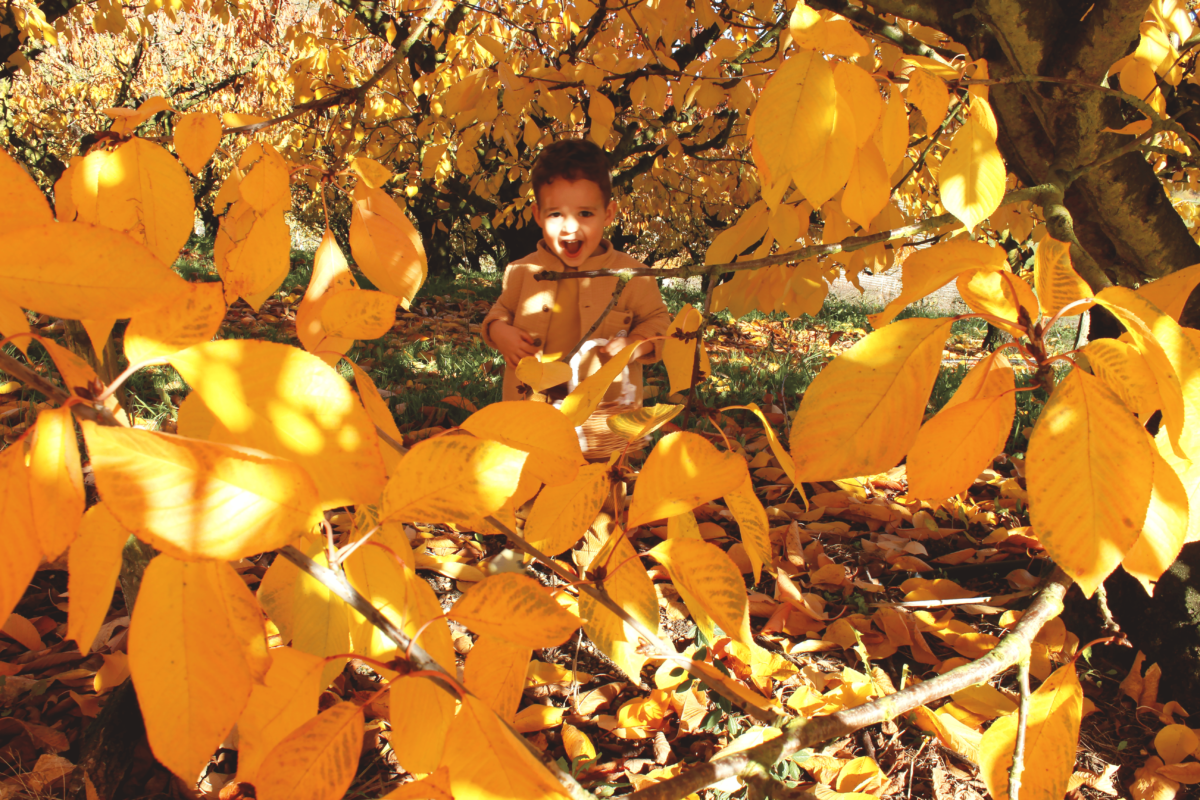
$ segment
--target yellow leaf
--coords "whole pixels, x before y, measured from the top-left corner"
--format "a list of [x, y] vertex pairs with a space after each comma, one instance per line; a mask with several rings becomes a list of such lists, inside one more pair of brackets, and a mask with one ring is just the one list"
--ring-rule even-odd
[[335, 364], [353, 344], [353, 338], [335, 338], [326, 331], [322, 319], [324, 307], [331, 297], [341, 292], [357, 289], [357, 284], [350, 271], [346, 260], [331, 231], [327, 228], [314, 255], [313, 272], [307, 290], [296, 311], [296, 333], [305, 349], [318, 355], [329, 364]]
[[276, 291], [288, 274], [290, 267], [290, 232], [282, 214], [274, 211], [262, 216], [257, 215], [247, 201], [239, 200], [223, 218], [214, 245], [214, 262], [223, 281], [226, 299], [230, 304], [240, 297], [256, 310]]
[[250, 114], [230, 112], [226, 112], [222, 116], [223, 125], [230, 128], [251, 125], [266, 121], [269, 118]]
[[1189, 499], [1187, 490], [1173, 468], [1152, 443], [1153, 471], [1152, 491], [1144, 522], [1136, 540], [1121, 562], [1122, 568], [1141, 583], [1148, 595], [1153, 595], [1156, 582], [1175, 560], [1187, 538], [1189, 522]]
[[453, 522], [467, 524], [476, 518], [491, 515], [515, 492], [528, 454], [499, 443], [462, 435], [448, 435], [420, 442], [403, 458], [388, 482], [383, 494], [382, 518], [406, 522]]
[[238, 780], [255, 784], [259, 767], [269, 752], [294, 730], [315, 717], [318, 711], [318, 700], [322, 689], [320, 678], [325, 665], [322, 659], [289, 647], [282, 647], [271, 650], [272, 664], [262, 683], [254, 685], [245, 709], [238, 721]]
[[[302, 571], [285, 558], [276, 558], [259, 587], [259, 601], [278, 627], [285, 642], [291, 640], [292, 646], [306, 653], [325, 659], [319, 686], [326, 687], [342, 672], [347, 659], [331, 659], [327, 657], [350, 652], [350, 611], [348, 605], [329, 590], [326, 586]], [[323, 543], [319, 538], [313, 537], [309, 544], [301, 549], [323, 567], [328, 565]]]
[[[408, 550], [407, 559], [413, 558], [404, 533], [398, 526], [384, 525], [365, 545], [358, 548], [345, 562], [346, 573], [352, 585], [405, 634], [414, 637], [420, 634], [419, 644], [445, 669], [453, 669], [455, 661], [449, 629], [444, 621], [438, 621], [443, 612], [428, 584], [416, 575], [413, 564], [405, 563], [404, 550]], [[351, 636], [355, 651], [386, 662], [403, 654], [397, 644], [355, 611], [351, 610]]]
[[667, 568], [673, 582], [690, 609], [700, 608], [710, 618], [731, 638], [749, 647], [754, 646], [749, 627], [748, 597], [740, 571], [720, 548], [701, 540], [686, 538], [664, 540], [649, 553]]
[[376, 339], [387, 333], [395, 322], [397, 298], [381, 292], [356, 289], [349, 289], [329, 296], [322, 308], [320, 322], [330, 337], [354, 340], [367, 340]]
[[1134, 779], [1128, 789], [1133, 800], [1173, 800], [1176, 796], [1180, 787], [1178, 782], [1160, 772], [1169, 770], [1158, 756], [1150, 756], [1142, 767], [1135, 772]]
[[795, 463], [795, 482], [838, 479], [883, 472], [895, 466], [914, 442], [940, 365], [943, 346], [950, 332], [951, 320], [914, 318], [896, 322], [872, 333], [830, 363], [811, 384], [792, 425], [790, 450]]
[[766, 565], [769, 573], [774, 574], [773, 555], [770, 542], [768, 518], [762, 504], [754, 493], [753, 482], [748, 476], [746, 481], [736, 490], [724, 496], [726, 504], [738, 522], [742, 541], [753, 570], [755, 585], [760, 581], [763, 566]]
[[790, 481], [803, 493], [799, 483], [795, 478], [795, 466], [792, 457], [783, 447], [775, 431], [757, 404], [753, 403], [744, 406], [730, 406], [721, 410], [726, 411], [741, 409], [749, 410], [757, 416], [762, 425], [773, 455]]
[[[1072, 661], [1054, 672], [1030, 697], [1027, 719], [1022, 786], [1041, 798], [1059, 798], [1065, 795], [1073, 771], [1082, 710], [1083, 694]], [[994, 800], [1008, 800], [1009, 776], [1017, 730], [1018, 717], [1014, 714], [999, 718], [984, 734], [980, 743], [978, 760], [981, 776]]]
[[96, 476], [97, 488], [112, 513], [122, 525], [162, 551], [177, 558], [234, 560], [283, 546], [320, 520], [313, 483], [301, 468], [288, 461], [243, 448], [135, 429], [104, 427], [83, 420], [82, 426]]
[[164, 306], [186, 290], [186, 283], [148, 250], [123, 233], [81, 222], [51, 224], [0, 234], [0, 251], [6, 255], [0, 263], [0, 296], [18, 306], [67, 319], [91, 319], [100, 308], [112, 318], [129, 318], [139, 313]]
[[[1088, 285], [1073, 268], [1070, 256], [1070, 244], [1045, 235], [1036, 246], [1034, 268], [1034, 283], [1043, 316], [1052, 317], [1067, 305], [1081, 299], [1091, 298], [1093, 293]], [[1075, 316], [1087, 310], [1090, 306], [1082, 303], [1064, 316]]]
[[668, 423], [683, 410], [684, 405], [660, 404], [653, 406], [644, 406], [636, 410], [619, 413], [608, 418], [607, 422], [609, 429], [631, 441], [636, 441], [659, 429]]
[[1179, 270], [1141, 286], [1137, 290], [1138, 294], [1172, 318], [1178, 321], [1189, 296], [1200, 280], [1200, 263]]
[[427, 263], [425, 252], [416, 229], [392, 199], [381, 189], [372, 189], [361, 183], [355, 187], [350, 232], [350, 244], [357, 265], [371, 282], [382, 291], [397, 297], [401, 306], [407, 310], [426, 277]]
[[97, 150], [88, 155], [78, 166], [73, 181], [71, 195], [80, 222], [91, 223], [127, 233], [134, 240], [145, 245], [157, 258], [167, 264], [172, 263], [192, 232], [195, 212], [191, 183], [179, 162], [160, 146], [139, 138], [132, 138], [112, 150]]
[[528, 465], [533, 476], [549, 485], [560, 485], [574, 481], [580, 465], [585, 463], [573, 425], [562, 412], [547, 404], [516, 401], [489, 404], [473, 414], [462, 423], [461, 428], [483, 439], [495, 441], [530, 454]]
[[4, 149], [0, 147], [0, 229], [9, 232], [48, 224], [54, 221], [48, 204], [40, 189], [28, 174]]
[[262, 146], [253, 142], [243, 153], [237, 165], [244, 175], [239, 184], [240, 196], [258, 215], [266, 215], [281, 205], [285, 206], [290, 203], [289, 170], [288, 164], [272, 145]]
[[225, 316], [226, 308], [222, 285], [215, 283], [189, 283], [183, 296], [174, 299], [166, 306], [144, 312], [133, 317], [124, 335], [125, 353], [131, 364], [151, 359], [169, 356], [186, 348], [209, 341], [215, 336]]
[[962, 273], [957, 278], [957, 286], [961, 297], [974, 312], [988, 314], [1010, 323], [1002, 327], [1017, 338], [1028, 335], [1025, 331], [1038, 319], [1039, 309], [1037, 298], [1025, 280], [1006, 270], [996, 270], [984, 268]]
[[670, 383], [670, 392], [674, 394], [690, 388], [700, 379], [712, 372], [706, 350], [702, 351], [699, 366], [700, 376], [694, 376], [693, 371], [696, 364], [696, 349], [699, 343], [696, 338], [685, 341], [674, 334], [678, 333], [692, 334], [698, 329], [703, 315], [689, 304], [685, 304], [668, 327], [663, 348], [663, 361]]
[[[523, 574], [506, 572], [494, 575], [473, 586], [459, 599], [448, 613], [449, 617], [465, 625], [480, 635], [494, 636], [509, 643], [536, 649], [561, 645], [580, 626], [580, 620], [565, 610], [554, 600], [549, 591], [532, 578]], [[521, 620], [521, 625], [512, 625], [513, 620]], [[521, 672], [522, 681], [526, 670], [523, 665]]]
[[525, 800], [564, 800], [567, 796], [546, 768], [482, 701], [469, 695], [464, 698], [450, 728], [442, 766], [448, 768], [452, 796], [464, 800], [511, 800], [516, 797]]
[[464, 672], [464, 684], [467, 690], [481, 700], [503, 721], [512, 722], [520, 703], [526, 673], [533, 650], [528, 646], [510, 643], [494, 636], [480, 635], [467, 657]]
[[1114, 314], [1128, 330], [1134, 345], [1141, 352], [1156, 380], [1161, 398], [1163, 421], [1176, 454], [1184, 458], [1195, 448], [1196, 430], [1200, 420], [1196, 418], [1200, 410], [1200, 354], [1182, 328], [1172, 319], [1147, 302], [1133, 290], [1112, 285], [1096, 295], [1096, 301]]
[[561, 734], [565, 751], [572, 762], [581, 761], [594, 761], [597, 757], [597, 752], [589, 737], [582, 731], [569, 723], [563, 723]]
[[910, 76], [907, 94], [907, 101], [917, 107], [924, 116], [927, 130], [931, 136], [944, 121], [950, 102], [950, 94], [943, 80], [918, 67], [913, 70]]
[[1079, 584], [1087, 597], [1113, 571], [1136, 541], [1150, 501], [1153, 467], [1152, 447], [1140, 425], [1111, 390], [1095, 377], [1075, 368], [1056, 388], [1040, 416], [1031, 437], [1027, 457], [1027, 476], [1031, 521], [1039, 539], [1051, 557]]
[[908, 147], [909, 137], [908, 115], [904, 97], [895, 85], [889, 85], [889, 98], [885, 106], [882, 120], [874, 138], [882, 156], [889, 176], [896, 172], [903, 160]]
[[0, 298], [0, 338], [18, 337], [9, 342], [28, 357], [29, 337], [19, 335], [30, 333], [31, 329], [25, 311], [15, 304]]
[[123, 136], [131, 135], [135, 129], [152, 116], [160, 112], [173, 109], [165, 98], [158, 96], [149, 98], [136, 109], [124, 108], [113, 108], [103, 109], [102, 113], [114, 120], [109, 129]]
[[121, 567], [123, 548], [130, 534], [117, 521], [103, 503], [98, 503], [84, 514], [79, 529], [79, 534], [71, 546], [68, 557], [69, 579], [69, 600], [67, 637], [76, 641], [81, 654], [87, 655], [101, 627], [112, 603], [113, 593]]
[[[752, 152], [757, 169], [767, 178], [763, 183], [770, 184], [795, 176], [812, 156], [824, 153], [833, 134], [838, 110], [837, 91], [830, 65], [822, 56], [810, 50], [802, 49], [786, 59], [768, 81], [760, 96], [751, 118], [749, 132], [752, 138]], [[797, 22], [797, 15], [812, 18], [803, 12], [793, 11], [793, 22]], [[827, 199], [811, 203], [817, 208]]]
[[1120, 340], [1104, 338], [1090, 341], [1080, 350], [1086, 359], [1086, 365], [1095, 376], [1103, 380], [1122, 400], [1128, 407], [1144, 420], [1159, 408], [1161, 401], [1156, 380], [1146, 358], [1133, 346]]
[[938, 176], [941, 204], [970, 230], [993, 213], [999, 206], [1005, 190], [1006, 168], [994, 139], [985, 126], [972, 115], [954, 135], [950, 142], [950, 150], [944, 158]]
[[[360, 400], [371, 421], [397, 444], [402, 443], [403, 435], [398, 429], [393, 414], [369, 375], [352, 361], [348, 361], [353, 373]], [[397, 451], [395, 447], [385, 441], [381, 441], [379, 447], [389, 475], [393, 473], [400, 461], [403, 454]]]
[[229, 434], [228, 443], [254, 448], [294, 461], [312, 476], [322, 509], [378, 502], [386, 477], [374, 426], [342, 375], [317, 357], [293, 347], [264, 341], [224, 340], [195, 346], [172, 356], [171, 362]]
[[565, 383], [572, 377], [573, 373], [569, 364], [561, 361], [542, 362], [537, 356], [529, 356], [521, 359], [517, 366], [516, 373], [518, 379], [529, 386], [536, 392], [543, 392], [548, 389]]
[[947, 498], [963, 492], [1003, 449], [1011, 432], [1015, 406], [1015, 383], [1013, 371], [1001, 354], [989, 357], [991, 363], [1004, 365], [979, 374], [988, 383], [978, 387], [973, 396], [959, 400], [959, 393], [931, 420], [922, 427], [908, 455], [907, 468], [910, 495], [919, 498]]
[[42, 410], [38, 415], [32, 438], [28, 461], [30, 497], [35, 528], [46, 560], [50, 562], [66, 551], [76, 535], [85, 507], [85, 492], [73, 417], [69, 407]]
[[232, 569], [218, 569], [214, 575], [221, 589], [220, 596], [234, 640], [241, 644], [242, 654], [256, 684], [263, 682], [271, 664], [271, 656], [268, 650], [262, 609], [242, 578]]
[[1179, 763], [1189, 756], [1193, 754], [1200, 745], [1200, 739], [1195, 731], [1182, 724], [1172, 724], [1165, 727], [1157, 733], [1154, 739], [1154, 747], [1166, 765]]
[[[620, 528], [614, 528], [607, 541], [587, 565], [587, 574], [599, 581], [612, 600], [648, 629], [658, 635], [660, 621], [658, 602], [653, 584], [628, 538]], [[613, 612], [602, 606], [589, 595], [580, 593], [579, 610], [585, 632], [591, 641], [631, 678], [636, 680], [647, 660], [639, 650], [640, 635]]]
[[34, 527], [29, 493], [28, 472], [26, 468], [24, 447], [19, 442], [0, 452], [0, 518], [4, 519], [10, 533], [0, 538], [0, 619], [6, 619], [21, 599], [43, 557]]
[[160, 554], [146, 568], [132, 617], [128, 643], [129, 665], [145, 719], [148, 741], [156, 759], [185, 781], [193, 781], [231, 730], [249, 699], [253, 681], [241, 644], [225, 614], [224, 587], [218, 572], [233, 569], [227, 564], [212, 561], [182, 562]]
[[[867, 71], [850, 62], [838, 62], [834, 68], [834, 80], [839, 95], [845, 98], [850, 106], [855, 119], [856, 147], [861, 149], [871, 140], [879, 122], [884, 109], [884, 103], [875, 80]], [[884, 186], [886, 190], [888, 173], [884, 172]]]
[[1006, 254], [1002, 249], [967, 239], [956, 239], [916, 251], [904, 262], [904, 280], [900, 295], [886, 306], [882, 312], [869, 317], [872, 326], [878, 330], [894, 319], [897, 314], [907, 306], [942, 287], [961, 273], [975, 269], [1007, 270]]
[[379, 189], [393, 177], [393, 173], [378, 162], [372, 159], [360, 156], [355, 158], [350, 167], [370, 189]]
[[175, 125], [174, 143], [177, 155], [186, 167], [195, 175], [200, 175], [219, 143], [222, 135], [221, 119], [215, 114], [206, 111], [181, 115]]
[[888, 204], [890, 194], [889, 177], [881, 154], [873, 142], [869, 140], [857, 151], [846, 184], [846, 189], [842, 199], [842, 208], [847, 217], [864, 228], [869, 228], [872, 222]]
[[824, 20], [819, 13], [803, 2], [797, 2], [789, 19], [789, 28], [792, 34], [794, 43], [800, 47], [812, 49], [821, 49], [825, 42], [824, 27]]
[[856, 58], [873, 53], [873, 49], [866, 41], [853, 27], [848, 19], [836, 17], [826, 20], [824, 32], [826, 38], [820, 49], [832, 55], [839, 55], [848, 58]]
[[677, 515], [737, 489], [749, 478], [745, 460], [735, 453], [719, 451], [703, 437], [689, 432], [673, 432], [660, 439], [645, 463], [639, 476], [627, 523], [630, 529], [657, 520]]
[[513, 721], [513, 728], [517, 733], [524, 734], [555, 728], [563, 724], [563, 718], [569, 709], [547, 705], [531, 705], [521, 710], [515, 717]]
[[456, 702], [455, 697], [426, 677], [404, 676], [393, 682], [389, 689], [389, 713], [392, 730], [391, 743], [399, 763], [406, 770], [416, 773], [432, 773], [442, 761], [448, 731], [454, 717]]
[[610, 134], [615, 114], [615, 109], [610, 99], [595, 87], [588, 92], [588, 113], [590, 122], [588, 134], [590, 139], [599, 146], [603, 148]]
[[574, 546], [595, 520], [604, 502], [610, 486], [607, 464], [594, 464], [582, 468], [572, 483], [546, 487], [537, 497], [528, 515], [523, 533], [527, 542], [548, 555], [558, 555]]
[[582, 426], [595, 410], [603, 399], [605, 394], [630, 361], [634, 351], [641, 345], [641, 341], [633, 341], [614, 356], [597, 371], [579, 383], [562, 402], [560, 409], [573, 426]]
[[262, 800], [325, 800], [342, 797], [353, 781], [357, 771], [364, 736], [364, 716], [362, 706], [343, 700], [302, 725], [277, 744], [267, 755], [260, 766], [255, 784], [257, 795]]
[[[820, 147], [811, 151], [799, 151], [808, 154], [808, 158], [792, 170], [792, 178], [808, 202], [815, 208], [821, 207], [845, 185], [850, 175], [854, 163], [856, 134], [854, 115], [848, 102], [839, 94], [836, 98], [836, 109], [831, 135], [819, 143]], [[867, 208], [868, 203], [864, 201], [862, 205]]]

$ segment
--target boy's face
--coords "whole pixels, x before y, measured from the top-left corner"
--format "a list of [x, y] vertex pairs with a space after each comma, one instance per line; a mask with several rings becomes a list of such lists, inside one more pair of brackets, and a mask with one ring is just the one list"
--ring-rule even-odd
[[616, 210], [615, 200], [605, 203], [603, 194], [595, 182], [588, 180], [569, 181], [558, 179], [541, 188], [533, 208], [534, 218], [543, 230], [543, 238], [547, 247], [567, 265], [575, 267], [581, 266], [596, 250], [602, 241], [605, 228], [614, 221]]

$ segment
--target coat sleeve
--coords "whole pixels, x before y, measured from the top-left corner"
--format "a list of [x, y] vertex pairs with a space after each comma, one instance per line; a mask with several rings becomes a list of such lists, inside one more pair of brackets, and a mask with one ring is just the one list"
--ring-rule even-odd
[[[670, 314], [662, 298], [656, 279], [646, 276], [631, 279], [627, 290], [629, 301], [627, 306], [633, 314], [634, 322], [631, 335], [649, 338], [665, 334], [671, 320]], [[636, 360], [640, 363], [651, 364], [661, 360], [664, 341], [653, 341], [654, 351]]]
[[515, 264], [510, 264], [505, 271], [502, 286], [502, 293], [483, 320], [481, 327], [481, 337], [484, 343], [495, 350], [496, 346], [490, 335], [489, 328], [494, 321], [501, 321], [510, 324], [514, 323], [521, 296], [521, 290], [524, 279], [525, 270]]

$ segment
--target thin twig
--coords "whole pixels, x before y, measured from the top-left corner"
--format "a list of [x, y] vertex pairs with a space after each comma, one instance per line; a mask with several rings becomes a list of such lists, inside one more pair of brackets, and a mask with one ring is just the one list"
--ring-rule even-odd
[[918, 171], [924, 163], [929, 153], [936, 144], [949, 125], [957, 116], [965, 101], [960, 99], [954, 108], [949, 111], [929, 143], [923, 150], [916, 161], [900, 180], [892, 187], [889, 197], [894, 195], [914, 173]]
[[1008, 788], [1010, 800], [1019, 800], [1022, 774], [1023, 774], [1030, 699], [1029, 671], [1030, 659], [1026, 655], [1018, 664], [1019, 700], [1016, 737], [1014, 745], [1012, 766], [1009, 771], [1009, 784]]
[[936, 677], [870, 703], [822, 717], [795, 720], [785, 725], [782, 735], [754, 747], [693, 768], [677, 776], [633, 793], [628, 800], [677, 800], [724, 779], [755, 771], [761, 765], [770, 766], [802, 749], [849, 734], [863, 727], [888, 720], [965, 688], [985, 681], [1016, 663], [1028, 653], [1030, 644], [1047, 621], [1060, 613], [1064, 594], [1073, 581], [1057, 567], [1020, 620], [987, 655]]
[[618, 274], [617, 285], [607, 305], [589, 329], [581, 337], [570, 350], [564, 353], [558, 360], [567, 363], [594, 334], [617, 303], [628, 281]]

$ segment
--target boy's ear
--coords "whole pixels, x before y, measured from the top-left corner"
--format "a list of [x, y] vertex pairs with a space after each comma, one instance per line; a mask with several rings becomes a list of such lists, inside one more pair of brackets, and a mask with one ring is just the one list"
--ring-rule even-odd
[[604, 224], [605, 228], [612, 224], [615, 220], [617, 209], [617, 204], [615, 200], [611, 200], [608, 205], [605, 212]]
[[538, 204], [535, 200], [532, 206], [532, 213], [534, 221], [540, 226], [542, 226], [542, 221], [540, 208]]

